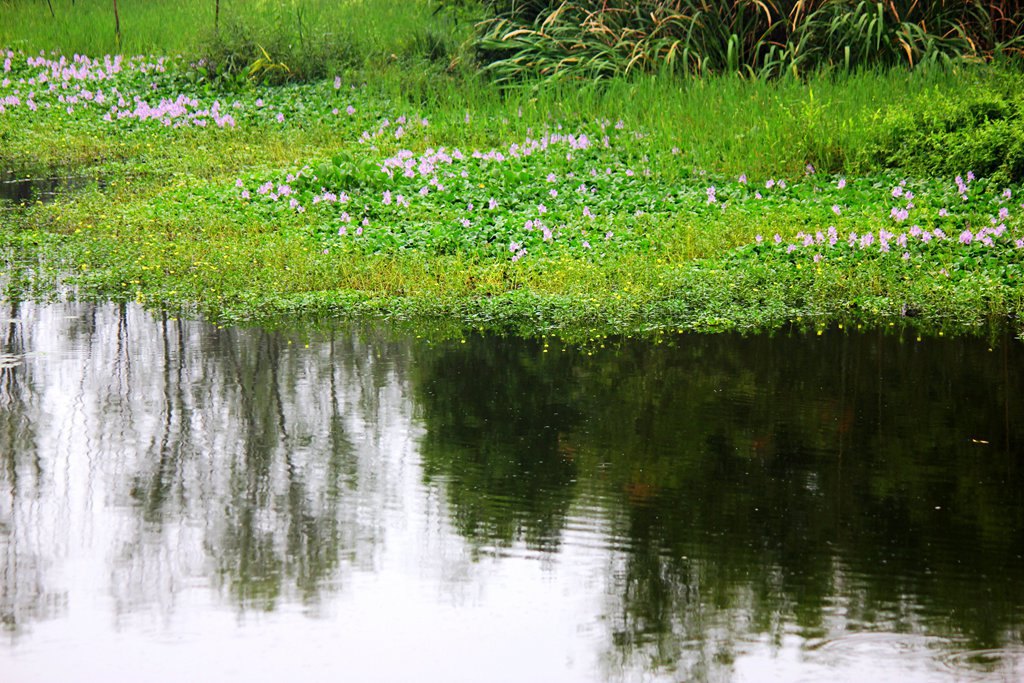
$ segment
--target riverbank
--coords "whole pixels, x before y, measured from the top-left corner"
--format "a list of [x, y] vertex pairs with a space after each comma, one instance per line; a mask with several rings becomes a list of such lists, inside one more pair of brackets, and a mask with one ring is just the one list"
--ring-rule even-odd
[[1014, 70], [986, 67], [924, 72], [889, 71], [782, 81], [631, 79], [596, 86], [501, 90], [428, 67], [349, 70], [324, 80], [276, 87], [211, 81], [182, 59], [31, 56], [8, 51], [1, 99], [0, 156], [16, 176], [74, 175], [93, 179], [56, 201], [4, 208], [0, 236], [8, 299], [63, 291], [197, 313], [228, 323], [307, 315], [442, 319], [521, 333], [602, 334], [674, 329], [763, 331], [791, 323], [820, 328], [837, 325], [908, 326], [925, 333], [977, 333], [1008, 322], [1019, 331], [1024, 226], [1015, 145], [1022, 76]]

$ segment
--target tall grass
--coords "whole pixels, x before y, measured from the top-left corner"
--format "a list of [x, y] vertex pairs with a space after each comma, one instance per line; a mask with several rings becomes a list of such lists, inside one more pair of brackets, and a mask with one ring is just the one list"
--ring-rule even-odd
[[119, 0], [121, 43], [116, 38], [114, 12], [110, 0], [51, 0], [53, 13], [47, 0], [0, 0], [0, 46], [31, 52], [58, 49], [66, 53], [99, 55], [117, 52], [132, 54], [179, 54], [214, 62], [216, 67], [240, 72], [256, 66], [278, 65], [278, 71], [298, 78], [319, 76], [336, 66], [416, 57], [441, 61], [453, 59], [470, 24], [454, 22], [452, 13], [437, 13], [435, 4], [427, 0], [190, 0]]
[[[485, 77], [449, 76], [417, 70], [388, 70], [368, 84], [385, 102], [409, 102], [429, 118], [435, 139], [461, 148], [503, 147], [512, 139], [528, 137], [547, 126], [561, 124], [570, 127], [599, 120], [624, 121], [628, 128], [645, 132], [633, 145], [636, 158], [651, 157], [658, 172], [679, 176], [699, 169], [754, 178], [802, 175], [809, 163], [820, 173], [859, 174], [899, 168], [913, 173], [951, 175], [968, 171], [995, 173], [1002, 163], [1021, 164], [1024, 154], [1007, 149], [997, 155], [980, 143], [1003, 129], [1002, 146], [1011, 146], [1024, 132], [1024, 95], [1024, 78], [1015, 70], [986, 65], [964, 64], [954, 68], [912, 71], [899, 68], [854, 69], [849, 72], [820, 71], [801, 79], [749, 79], [730, 74], [712, 74], [700, 79], [683, 79], [667, 72], [583, 83], [557, 80], [536, 88], [495, 89]], [[924, 143], [929, 140], [940, 142], [952, 134], [975, 143], [977, 148], [940, 151]], [[478, 120], [505, 121], [501, 129], [476, 124]], [[1008, 179], [1019, 180], [1022, 172], [1010, 170]]]

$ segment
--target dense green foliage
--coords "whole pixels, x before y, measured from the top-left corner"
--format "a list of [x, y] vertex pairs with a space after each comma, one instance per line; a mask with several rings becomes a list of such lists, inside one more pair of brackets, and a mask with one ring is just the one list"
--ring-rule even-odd
[[0, 156], [16, 174], [74, 176], [87, 190], [55, 202], [5, 210], [2, 237], [9, 290], [41, 291], [60, 280], [81, 294], [191, 307], [228, 319], [306, 312], [441, 316], [524, 329], [749, 328], [777, 325], [789, 320], [913, 320], [917, 324], [970, 329], [1020, 313], [1020, 217], [1022, 74], [1007, 66], [962, 64], [931, 70], [858, 71], [769, 80], [716, 76], [693, 81], [667, 74], [506, 90], [419, 55], [377, 61], [368, 45], [393, 44], [394, 25], [366, 20], [363, 51], [322, 80], [274, 85], [266, 67], [245, 78], [182, 58], [65, 57], [5, 51], [0, 89]]
[[862, 67], [948, 65], [954, 60], [983, 59], [1019, 52], [1024, 38], [1021, 33], [1022, 6], [1015, 1], [949, 0], [922, 3], [915, 0], [737, 0], [710, 3], [704, 0], [498, 0], [488, 3], [495, 16], [481, 23], [475, 43], [486, 69], [503, 83], [534, 77], [585, 79], [664, 70], [685, 74], [734, 73], [763, 77], [804, 74], [823, 68], [853, 69]]

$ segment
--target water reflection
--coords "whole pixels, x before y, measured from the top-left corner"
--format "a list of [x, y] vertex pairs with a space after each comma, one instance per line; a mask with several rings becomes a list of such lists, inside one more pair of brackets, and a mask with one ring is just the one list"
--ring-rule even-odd
[[[375, 326], [358, 326], [307, 334], [231, 329], [147, 314], [133, 306], [7, 304], [0, 318], [0, 613], [10, 642], [0, 649], [1, 666], [19, 679], [56, 678], [51, 648], [142, 652], [136, 669], [121, 657], [117, 671], [95, 663], [92, 672], [106, 680], [137, 678], [158, 657], [168, 680], [190, 673], [172, 668], [212, 647], [237, 654], [229, 671], [217, 656], [205, 661], [205, 677], [281, 678], [301, 661], [315, 677], [344, 671], [366, 680], [478, 679], [861, 680], [869, 676], [928, 681], [995, 676], [1012, 681], [1024, 663], [1024, 488], [1021, 474], [1023, 349], [1008, 339], [993, 349], [973, 340], [902, 341], [882, 334], [760, 337], [679, 337], [667, 343], [611, 342], [588, 350], [539, 341], [478, 336], [435, 342]], [[283, 647], [292, 654], [258, 659], [266, 647]], [[340, 641], [347, 645], [343, 669], [334, 653]], [[392, 649], [422, 657], [395, 658]]]

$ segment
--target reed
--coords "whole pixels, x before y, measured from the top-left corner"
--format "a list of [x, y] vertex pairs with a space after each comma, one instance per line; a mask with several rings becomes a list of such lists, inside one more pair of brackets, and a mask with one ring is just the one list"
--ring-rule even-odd
[[700, 76], [716, 73], [736, 73], [752, 77], [775, 77], [785, 74], [799, 75], [826, 68], [848, 71], [864, 67], [946, 65], [956, 61], [983, 61], [1006, 55], [1019, 55], [1024, 44], [1021, 28], [1024, 6], [1017, 0], [941, 0], [926, 3], [913, 0], [734, 0], [725, 3], [702, 0], [530, 0], [494, 0], [488, 4], [493, 15], [479, 24], [474, 46], [485, 69], [499, 82], [512, 83], [535, 77], [586, 79], [665, 71]]

